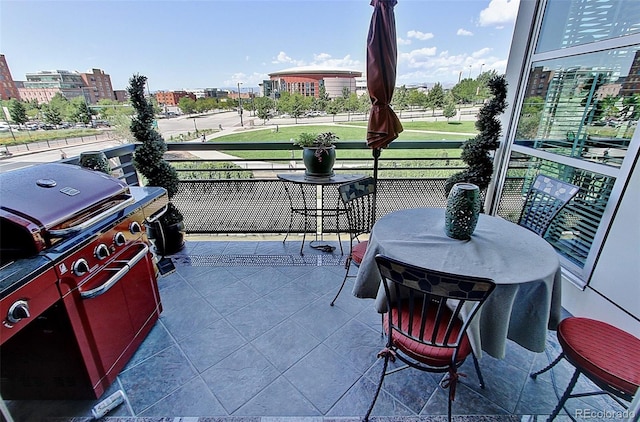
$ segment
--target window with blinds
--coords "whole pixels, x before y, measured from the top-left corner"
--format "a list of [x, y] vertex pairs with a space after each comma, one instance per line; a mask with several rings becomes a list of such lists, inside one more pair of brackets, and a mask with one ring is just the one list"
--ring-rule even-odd
[[536, 41], [531, 44], [532, 51], [526, 62], [521, 96], [515, 105], [518, 117], [509, 125], [510, 155], [496, 209], [497, 214], [517, 223], [530, 184], [539, 172], [579, 186], [580, 191], [554, 220], [545, 237], [563, 259], [563, 268], [570, 270], [577, 285], [585, 286], [588, 281], [612, 214], [639, 150], [640, 133], [636, 130], [640, 113], [640, 4], [633, 0], [549, 0], [540, 2], [545, 6]]

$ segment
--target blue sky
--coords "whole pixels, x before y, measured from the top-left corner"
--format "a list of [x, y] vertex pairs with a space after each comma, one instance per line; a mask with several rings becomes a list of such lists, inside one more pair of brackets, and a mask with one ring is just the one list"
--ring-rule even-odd
[[[243, 88], [256, 87], [269, 73], [293, 67], [314, 65], [365, 71], [366, 39], [373, 8], [368, 0], [192, 0], [150, 1], [93, 0], [69, 1], [0, 0], [0, 53], [4, 54], [14, 79], [24, 81], [26, 73], [55, 69], [85, 72], [92, 68], [100, 68], [110, 75], [114, 89], [125, 89], [130, 76], [137, 72], [147, 76], [151, 91], [166, 90], [232, 87], [241, 81]], [[476, 77], [480, 71], [494, 69], [502, 74], [505, 70], [519, 0], [398, 0], [395, 10], [398, 42], [398, 85], [425, 82], [457, 83], [459, 77]]]

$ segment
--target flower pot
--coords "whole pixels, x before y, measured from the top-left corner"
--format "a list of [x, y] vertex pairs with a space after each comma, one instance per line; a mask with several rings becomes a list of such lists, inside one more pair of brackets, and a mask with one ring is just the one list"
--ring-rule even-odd
[[101, 151], [88, 151], [84, 152], [81, 152], [79, 159], [80, 166], [105, 173], [110, 175], [110, 167], [109, 162], [105, 154]]
[[166, 225], [156, 221], [146, 225], [147, 232], [147, 236], [156, 249], [157, 254], [163, 256], [170, 255], [179, 251], [184, 247], [185, 226], [183, 221], [167, 225]]
[[478, 222], [480, 208], [480, 196], [478, 186], [470, 183], [457, 183], [452, 188], [448, 196], [445, 214], [445, 233], [452, 238], [462, 240], [469, 240]]
[[330, 147], [324, 148], [321, 151], [317, 152], [318, 148], [314, 147], [307, 147], [303, 148], [303, 161], [306, 169], [305, 174], [306, 176], [315, 177], [330, 177], [334, 175], [333, 167], [335, 163], [336, 155], [334, 146]]

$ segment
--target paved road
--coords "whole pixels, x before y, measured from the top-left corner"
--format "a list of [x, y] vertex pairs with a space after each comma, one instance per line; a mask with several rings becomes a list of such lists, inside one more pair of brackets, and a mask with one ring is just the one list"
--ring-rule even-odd
[[[193, 133], [197, 130], [209, 129], [217, 131], [207, 136], [207, 140], [231, 133], [262, 129], [266, 127], [285, 126], [299, 124], [308, 124], [345, 123], [351, 121], [365, 121], [365, 115], [331, 115], [308, 118], [274, 118], [265, 122], [245, 110], [243, 116], [243, 126], [240, 125], [240, 116], [236, 111], [210, 113], [203, 115], [182, 116], [175, 118], [158, 120], [158, 130], [167, 141], [187, 132]], [[110, 139], [104, 138], [96, 139], [86, 138], [76, 144], [60, 144], [52, 141], [49, 145], [43, 143], [40, 150], [35, 150], [36, 146], [32, 146], [29, 151], [23, 146], [9, 147], [14, 156], [0, 158], [0, 172], [8, 171], [17, 168], [45, 162], [51, 162], [59, 160], [63, 150], [68, 157], [78, 156], [83, 151], [100, 150], [120, 145], [121, 141], [114, 139]], [[418, 113], [402, 112], [402, 120], [442, 120], [443, 116], [431, 118], [430, 113]], [[221, 157], [222, 153], [213, 151], [209, 152], [202, 151], [197, 153], [203, 158]], [[475, 120], [475, 111], [468, 110], [461, 115], [459, 120]], [[250, 163], [262, 167], [272, 167], [272, 164], [260, 163]], [[223, 130], [219, 131], [220, 126]]]

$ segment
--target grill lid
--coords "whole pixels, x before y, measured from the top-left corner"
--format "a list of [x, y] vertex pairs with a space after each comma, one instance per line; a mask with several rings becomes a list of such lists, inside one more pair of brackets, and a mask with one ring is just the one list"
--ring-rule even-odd
[[0, 222], [2, 226], [2, 252], [26, 249], [39, 251], [51, 244], [51, 238], [65, 236], [83, 228], [82, 223], [92, 224], [103, 215], [117, 209], [118, 205], [130, 199], [129, 189], [126, 183], [103, 173], [73, 165], [57, 163], [47, 163], [3, 173], [0, 173]]

